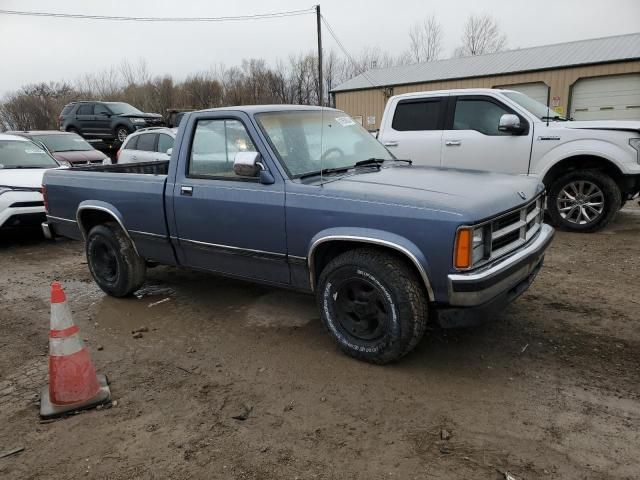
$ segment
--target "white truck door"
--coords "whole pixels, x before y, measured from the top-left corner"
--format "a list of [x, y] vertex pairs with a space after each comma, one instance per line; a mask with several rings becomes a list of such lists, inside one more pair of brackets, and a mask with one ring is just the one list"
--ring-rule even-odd
[[[442, 167], [481, 170], [513, 174], [528, 174], [532, 141], [533, 127], [525, 118], [494, 97], [478, 95], [450, 97], [449, 117], [447, 129], [443, 131]], [[500, 117], [505, 114], [516, 114], [525, 128], [521, 135], [498, 131]]]
[[446, 110], [446, 96], [440, 95], [434, 96], [426, 96], [391, 99], [384, 116], [383, 123], [379, 140], [399, 159], [410, 159], [418, 165], [440, 166], [441, 160], [441, 148], [442, 132]]

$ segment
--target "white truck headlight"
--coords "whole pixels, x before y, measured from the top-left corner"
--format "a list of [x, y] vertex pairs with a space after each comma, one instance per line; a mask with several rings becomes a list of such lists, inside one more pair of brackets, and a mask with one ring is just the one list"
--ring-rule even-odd
[[631, 138], [629, 141], [629, 145], [636, 150], [637, 154], [637, 160], [639, 164], [640, 162], [640, 138]]
[[470, 268], [475, 264], [485, 258], [485, 226], [480, 226], [475, 228], [467, 227], [459, 228], [456, 236], [456, 240], [454, 256], [454, 266], [459, 269], [466, 269]]

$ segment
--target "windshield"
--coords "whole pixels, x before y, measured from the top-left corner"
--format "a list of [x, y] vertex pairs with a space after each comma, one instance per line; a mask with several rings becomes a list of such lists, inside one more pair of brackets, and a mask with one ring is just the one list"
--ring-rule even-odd
[[57, 162], [45, 151], [40, 147], [29, 141], [9, 140], [0, 140], [0, 169], [25, 168], [54, 168], [58, 167]]
[[265, 112], [255, 116], [276, 152], [282, 164], [292, 178], [316, 172], [328, 168], [340, 168], [354, 166], [356, 162], [373, 158], [384, 160], [393, 160], [392, 155], [369, 133], [344, 112], [333, 110], [302, 111]]
[[503, 94], [540, 119], [543, 120], [548, 117], [552, 120], [555, 116], [561, 119], [565, 119], [556, 113], [554, 110], [526, 95], [519, 92], [505, 91]]
[[93, 150], [93, 147], [77, 134], [69, 133], [71, 134], [34, 135], [31, 139], [42, 143], [52, 152], [84, 151], [88, 151]]
[[112, 112], [112, 113], [116, 115], [127, 114], [142, 114], [143, 112], [132, 106], [126, 103], [118, 102], [110, 102], [106, 104]]

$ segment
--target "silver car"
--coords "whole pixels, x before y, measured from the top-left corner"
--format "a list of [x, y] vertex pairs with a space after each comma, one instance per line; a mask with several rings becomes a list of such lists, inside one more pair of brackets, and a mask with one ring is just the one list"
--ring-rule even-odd
[[117, 154], [117, 163], [121, 164], [147, 162], [169, 160], [177, 132], [177, 128], [155, 127], [151, 127], [138, 130], [127, 137]]

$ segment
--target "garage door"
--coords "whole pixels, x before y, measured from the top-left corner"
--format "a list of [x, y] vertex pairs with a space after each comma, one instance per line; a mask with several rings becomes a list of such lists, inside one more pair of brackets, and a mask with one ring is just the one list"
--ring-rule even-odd
[[630, 75], [608, 76], [583, 79], [576, 82], [573, 87], [571, 105], [571, 116], [577, 120], [640, 119], [640, 74], [628, 74]]
[[520, 92], [532, 98], [545, 105], [547, 105], [548, 89], [547, 85], [542, 82], [537, 82], [533, 83], [518, 84], [498, 86], [494, 88], [499, 88], [513, 90]]

